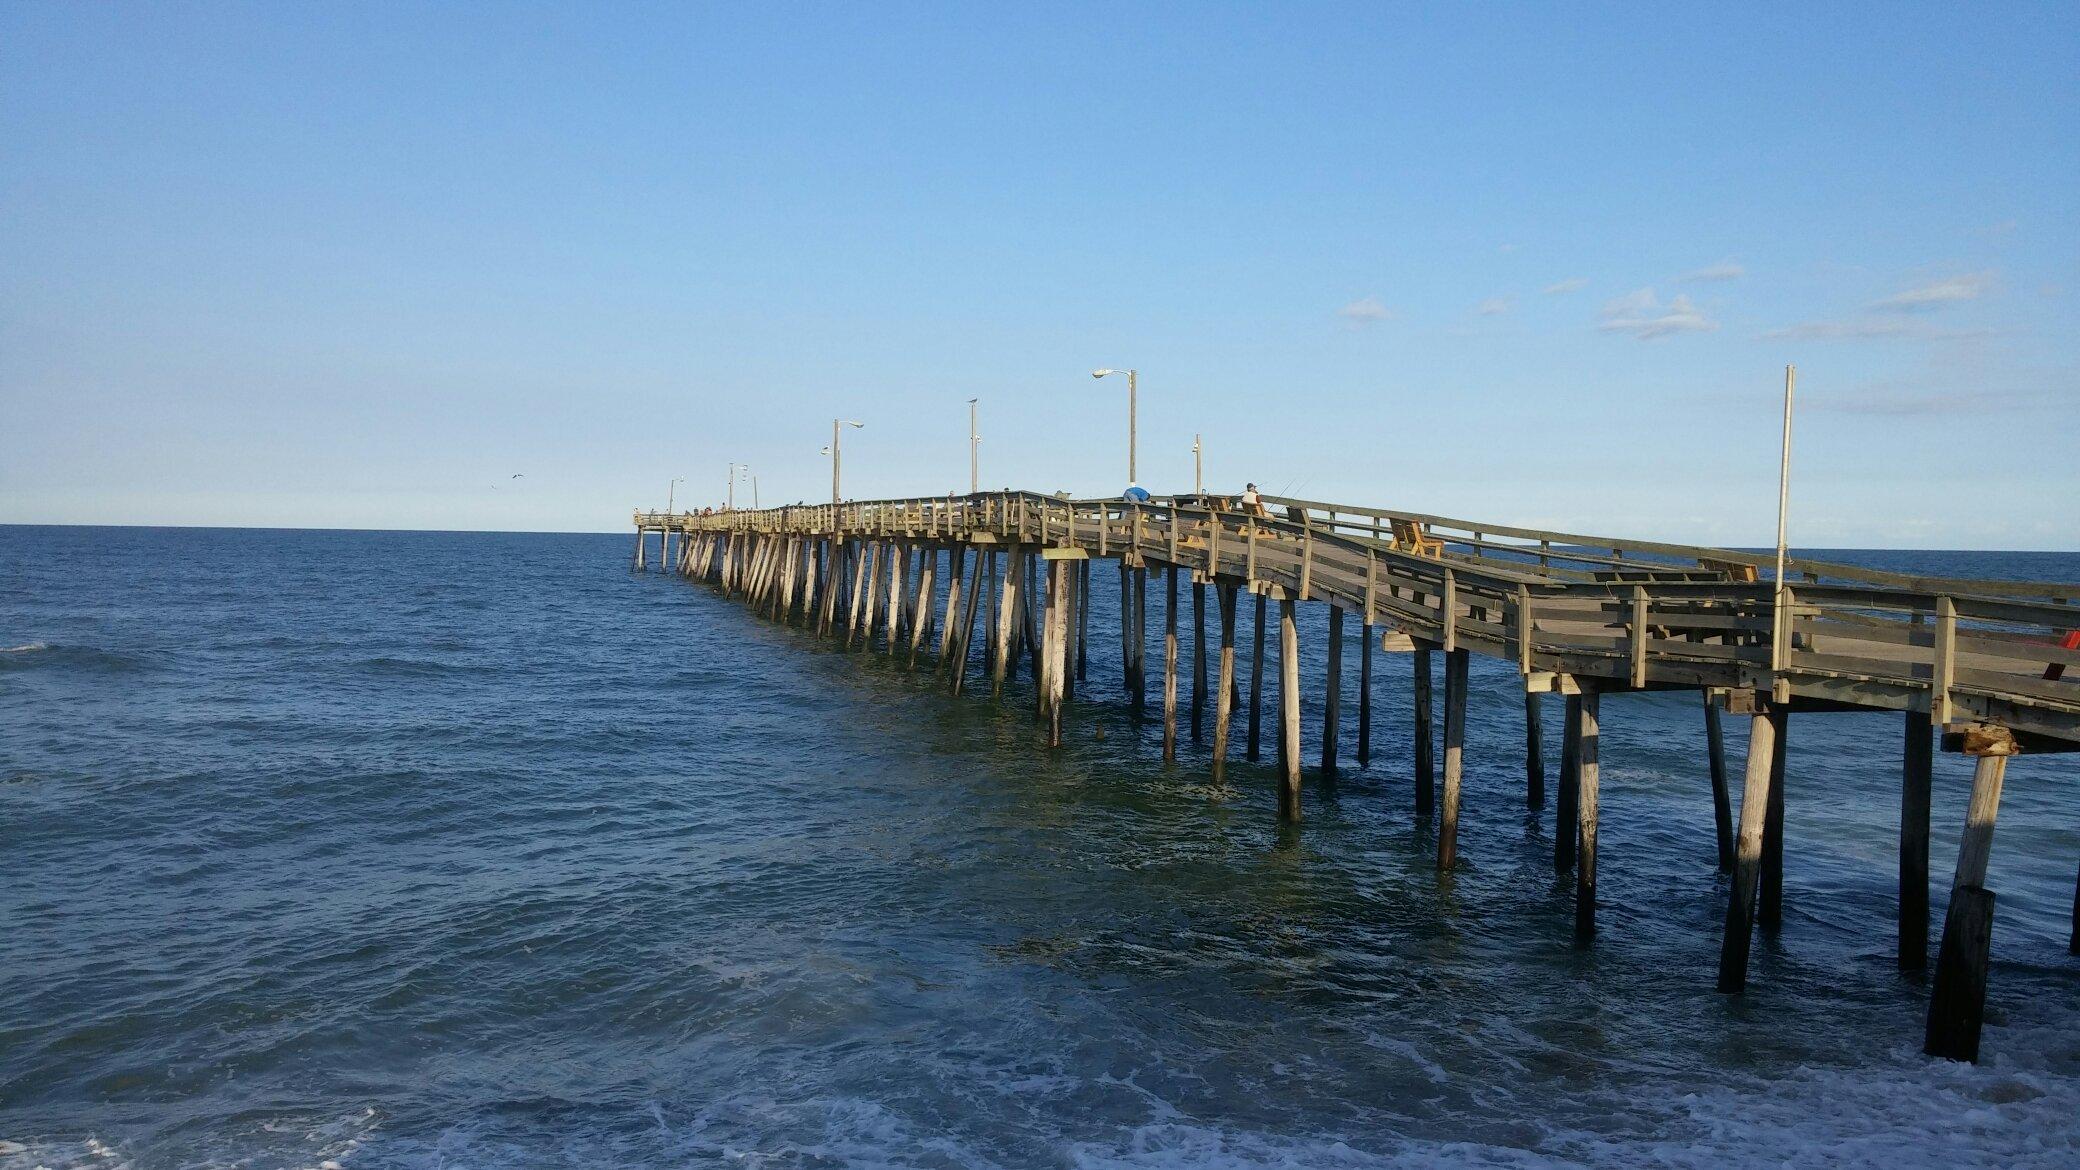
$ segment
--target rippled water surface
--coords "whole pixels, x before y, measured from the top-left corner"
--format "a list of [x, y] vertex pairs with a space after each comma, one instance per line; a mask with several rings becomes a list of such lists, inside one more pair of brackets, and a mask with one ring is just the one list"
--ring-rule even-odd
[[[1075, 1166], [1725, 1164], [2076, 1165], [2080, 1148], [2080, 962], [2065, 953], [2080, 833], [2075, 757], [2022, 759], [2010, 771], [1990, 883], [2000, 896], [1985, 1064], [1932, 1064], [1918, 1054], [1926, 986], [1892, 966], [1898, 716], [1838, 715], [1792, 720], [1784, 928], [1759, 942], [1746, 998], [1711, 991], [1726, 885], [1717, 874], [1696, 696], [1615, 696], [1604, 701], [1601, 936], [1587, 953], [1571, 946], [1571, 886], [1551, 866], [1552, 817], [1524, 811], [1520, 691], [1507, 665], [1475, 661], [1461, 870], [1441, 879], [1410, 801], [1407, 658], [1381, 657], [1374, 764], [1308, 789], [1303, 827], [1279, 829], [1267, 770], [1239, 765], [1215, 785], [1195, 745], [1173, 767], [1120, 701], [1110, 566], [1099, 568], [1089, 674], [1060, 752], [1040, 748], [1029, 693], [950, 699], [930, 672], [836, 649], [677, 578], [628, 572], [626, 537], [12, 528], [0, 539], [0, 1167]], [[1864, 554], [1880, 564], [2080, 580], [2080, 556]], [[1938, 760], [1934, 870], [1946, 885], [1969, 777], [1962, 760]], [[1303, 625], [1311, 762], [1323, 631]]]

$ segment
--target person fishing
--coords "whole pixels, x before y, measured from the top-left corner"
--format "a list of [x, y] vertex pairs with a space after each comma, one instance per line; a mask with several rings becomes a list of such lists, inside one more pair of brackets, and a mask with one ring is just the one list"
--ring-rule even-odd
[[1246, 513], [1262, 517], [1268, 517], [1268, 513], [1261, 494], [1256, 484], [1252, 483], [1247, 484], [1241, 498], [1241, 507]]

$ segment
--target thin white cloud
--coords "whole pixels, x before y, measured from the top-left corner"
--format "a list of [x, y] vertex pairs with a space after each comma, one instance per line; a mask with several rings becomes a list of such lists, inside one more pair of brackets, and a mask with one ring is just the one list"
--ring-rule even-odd
[[1368, 296], [1351, 301], [1337, 310], [1337, 315], [1357, 326], [1365, 326], [1391, 319], [1395, 314], [1376, 297]]
[[1841, 320], [1805, 322], [1764, 332], [1760, 338], [1770, 340], [1845, 341], [1895, 339], [1938, 341], [1993, 337], [1997, 331], [1989, 329], [1946, 329], [1919, 321], [1894, 318], [1858, 318]]
[[1688, 272], [1676, 278], [1679, 283], [1693, 283], [1722, 282], [1736, 280], [1746, 275], [1746, 267], [1735, 261], [1729, 260]]
[[1507, 313], [1512, 306], [1512, 299], [1506, 296], [1498, 296], [1485, 299], [1479, 303], [1476, 310], [1481, 316], [1493, 316]]
[[1587, 278], [1574, 277], [1561, 280], [1544, 287], [1542, 292], [1547, 295], [1561, 295], [1578, 291], [1587, 286], [1589, 282]]
[[1995, 278], [1991, 271], [1950, 277], [1903, 291], [1875, 302], [1871, 307], [1882, 311], [1901, 312], [1927, 311], [1978, 298], [1993, 287]]
[[1684, 295], [1677, 295], [1663, 305], [1652, 288], [1644, 288], [1605, 303], [1600, 313], [1599, 330], [1628, 333], [1642, 341], [1689, 332], [1707, 332], [1718, 329], [1718, 323], [1710, 320]]
[[1871, 386], [1858, 391], [1832, 396], [1815, 396], [1808, 399], [1809, 408], [1841, 413], [1898, 417], [1962, 414], [2006, 413], [2049, 407], [2055, 404], [2055, 396], [2040, 391], [1980, 390], [1945, 392], [1903, 392], [1897, 387]]

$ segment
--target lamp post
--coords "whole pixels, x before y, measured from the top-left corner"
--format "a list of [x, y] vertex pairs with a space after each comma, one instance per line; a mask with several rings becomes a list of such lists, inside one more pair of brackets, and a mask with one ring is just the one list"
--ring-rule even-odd
[[864, 422], [853, 420], [833, 419], [833, 439], [828, 451], [832, 459], [832, 502], [834, 506], [841, 504], [841, 427], [848, 425], [856, 429], [864, 427]]
[[732, 462], [729, 466], [729, 483], [726, 510], [734, 511], [734, 485], [737, 474], [741, 471], [749, 472], [748, 465]]
[[1789, 650], [1785, 610], [1785, 578], [1787, 555], [1788, 497], [1796, 371], [1794, 365], [1787, 365], [1785, 372], [1779, 490], [1775, 558], [1775, 575], [1772, 611], [1772, 693], [1780, 702], [1789, 698], [1781, 673]]
[[1195, 495], [1203, 496], [1203, 462], [1202, 455], [1203, 447], [1200, 435], [1195, 433], [1193, 447], [1195, 474]]
[[668, 489], [668, 496], [667, 517], [672, 514], [674, 506], [676, 484], [680, 482], [684, 482], [684, 477], [678, 477], [671, 480]]
[[1137, 384], [1138, 372], [1132, 369], [1122, 370], [1107, 368], [1100, 368], [1092, 372], [1092, 376], [1097, 379], [1119, 373], [1126, 373], [1129, 390], [1129, 484], [1138, 482], [1136, 471], [1137, 425], [1138, 408], [1137, 397]]
[[979, 435], [977, 431], [977, 398], [969, 398], [968, 403], [970, 410], [970, 449], [971, 495], [979, 492]]

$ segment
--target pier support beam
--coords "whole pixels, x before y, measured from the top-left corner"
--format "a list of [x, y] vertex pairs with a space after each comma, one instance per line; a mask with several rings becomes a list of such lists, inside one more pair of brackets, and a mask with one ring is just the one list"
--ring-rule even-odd
[[1554, 832], [1554, 858], [1556, 873], [1565, 873], [1575, 865], [1578, 840], [1580, 778], [1581, 695], [1564, 695], [1563, 737]]
[[1734, 866], [1734, 851], [1729, 788], [1724, 750], [1720, 707], [1712, 691], [1702, 691], [1714, 814], [1719, 872], [1732, 874]]
[[1255, 596], [1253, 627], [1253, 653], [1250, 682], [1250, 703], [1246, 732], [1245, 759], [1252, 762], [1260, 760], [1260, 729], [1263, 693], [1263, 668], [1266, 642], [1267, 596], [1259, 591]]
[[1163, 757], [1165, 761], [1174, 761], [1176, 754], [1178, 681], [1177, 677], [1178, 657], [1177, 613], [1179, 568], [1173, 564], [1167, 571], [1167, 602], [1165, 608], [1166, 623], [1164, 645], [1163, 706]]
[[964, 688], [973, 637], [981, 600], [987, 589], [984, 570], [989, 554], [979, 548], [974, 556], [968, 582], [964, 592], [958, 630], [955, 634], [947, 658], [947, 664], [951, 671], [951, 690], [954, 695], [959, 696]]
[[1041, 673], [1049, 748], [1058, 748], [1062, 741], [1062, 724], [1067, 668], [1066, 644], [1069, 632], [1069, 580], [1076, 563], [1062, 560], [1052, 560], [1047, 563], [1048, 594], [1045, 618], [1044, 648]]
[[1195, 580], [1192, 584], [1192, 615], [1194, 628], [1193, 659], [1193, 680], [1190, 711], [1190, 729], [1193, 743], [1201, 741], [1208, 675], [1206, 650], [1205, 587], [1203, 582]]
[[916, 668], [921, 645], [927, 637], [933, 608], [935, 580], [938, 556], [937, 550], [928, 548], [923, 551], [911, 609], [912, 623], [907, 667], [912, 670]]
[[1004, 554], [998, 603], [994, 612], [995, 624], [991, 663], [992, 695], [1000, 697], [1017, 650], [1013, 642], [1019, 608], [1019, 596], [1024, 576], [1021, 552], [1015, 547]]
[[1360, 687], [1358, 699], [1358, 720], [1356, 756], [1360, 769], [1369, 766], [1371, 755], [1372, 689], [1373, 658], [1375, 646], [1376, 630], [1374, 624], [1366, 623], [1361, 626]]
[[1778, 722], [1772, 746], [1770, 784], [1762, 844], [1759, 895], [1756, 917], [1757, 925], [1773, 931], [1782, 925], [1783, 882], [1785, 758], [1788, 744], [1788, 715]]
[[966, 548], [956, 543], [948, 552], [948, 571], [947, 589], [941, 621], [938, 654], [942, 665], [949, 663], [957, 639], [963, 592]]
[[1437, 869], [1448, 872], [1456, 862], [1456, 843], [1461, 799], [1465, 721], [1467, 698], [1469, 650], [1458, 648], [1446, 652], [1445, 682], [1444, 761], [1443, 800], [1437, 842]]
[[1574, 940], [1577, 947], [1587, 947], [1593, 942], [1595, 931], [1600, 768], [1599, 761], [1600, 720], [1600, 695], [1591, 689], [1580, 696], [1575, 708], [1578, 725], [1577, 733], [1578, 843], [1576, 866], [1576, 894]]
[[1299, 653], [1294, 600], [1289, 590], [1280, 597], [1281, 732], [1279, 746], [1281, 767], [1279, 797], [1279, 810], [1282, 820], [1297, 821], [1301, 819], [1301, 742], [1300, 738], [1301, 710], [1299, 687]]
[[1927, 714], [1910, 710], [1904, 713], [1901, 812], [1899, 831], [1898, 964], [1902, 971], [1923, 971], [1927, 966], [1929, 903], [1929, 846], [1934, 728]]
[[1524, 693], [1525, 715], [1525, 747], [1526, 807], [1532, 811], [1542, 810], [1545, 803], [1545, 768], [1543, 751], [1542, 694], [1527, 688]]
[[1331, 604], [1328, 616], [1328, 634], [1321, 751], [1321, 769], [1324, 777], [1333, 777], [1337, 770], [1342, 686], [1343, 610]]
[[1235, 626], [1237, 597], [1235, 585], [1217, 584], [1216, 588], [1220, 627], [1218, 690], [1215, 697], [1215, 714], [1213, 748], [1213, 774], [1217, 780], [1223, 775], [1228, 754], [1236, 674]]
[[1426, 646], [1418, 646], [1411, 655], [1413, 666], [1414, 811], [1417, 817], [1428, 817], [1434, 812], [1435, 790], [1434, 746], [1432, 736], [1433, 707], [1431, 650]]
[[1977, 756], [1972, 790], [1938, 956], [1927, 1021], [1924, 1050], [1928, 1055], [1969, 1062], [1977, 1061], [1987, 985], [1995, 896], [1984, 888], [1997, 813], [2008, 757], [2016, 750], [2012, 736], [2001, 728], [1966, 733], [1965, 750]]
[[1087, 559], [1078, 563], [1077, 602], [1077, 625], [1075, 678], [1079, 682], [1086, 681], [1086, 670], [1090, 604], [1090, 588], [1092, 571], [1091, 562]]
[[1777, 741], [1781, 738], [1786, 718], [1783, 709], [1763, 706], [1751, 719], [1736, 851], [1736, 862], [1723, 934], [1717, 990], [1728, 995], [1744, 992], [1753, 933], [1757, 887], [1761, 876], [1764, 823], [1769, 800]]

